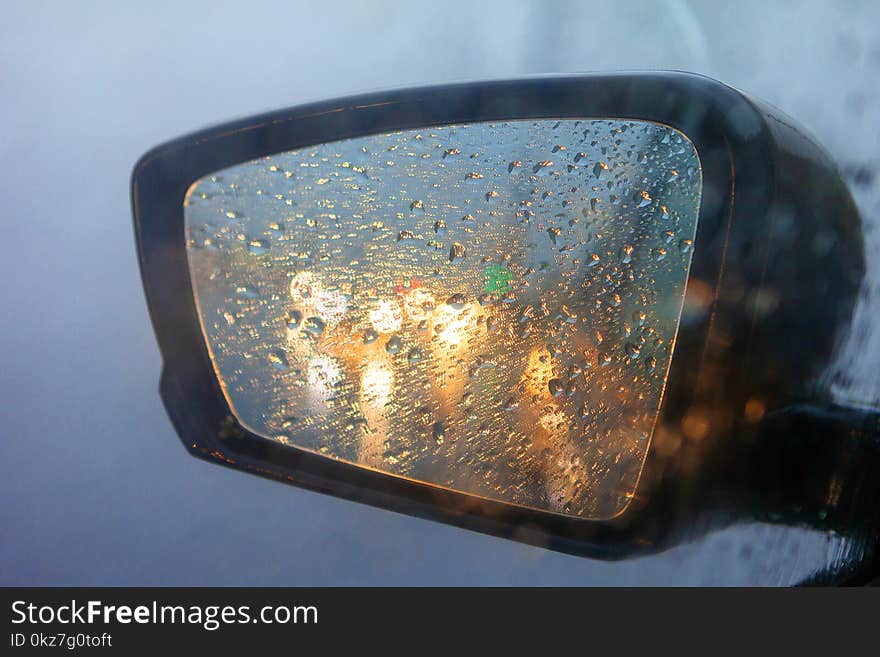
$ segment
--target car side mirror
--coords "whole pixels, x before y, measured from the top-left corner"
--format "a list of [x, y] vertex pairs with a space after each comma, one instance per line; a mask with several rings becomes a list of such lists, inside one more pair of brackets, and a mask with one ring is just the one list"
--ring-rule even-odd
[[[143, 155], [132, 175], [132, 198], [142, 277], [164, 364], [162, 396], [185, 446], [200, 457], [322, 492], [576, 553], [613, 557], [666, 544], [725, 479], [721, 496], [735, 507], [761, 450], [822, 464], [812, 485], [789, 484], [777, 503], [788, 508], [792, 486], [801, 509], [816, 511], [839, 462], [834, 441], [874, 426], [873, 414], [854, 418], [831, 406], [826, 369], [849, 324], [864, 269], [862, 229], [854, 204], [831, 160], [792, 120], [720, 83], [681, 72], [551, 78], [445, 86], [379, 93], [318, 103], [241, 120], [172, 141]], [[788, 437], [806, 418], [832, 439], [821, 452], [765, 439], [768, 431]], [[707, 472], [725, 473], [707, 483]]]

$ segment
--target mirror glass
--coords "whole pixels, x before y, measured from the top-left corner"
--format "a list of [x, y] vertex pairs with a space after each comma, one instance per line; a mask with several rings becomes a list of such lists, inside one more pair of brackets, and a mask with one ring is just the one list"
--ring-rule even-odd
[[590, 519], [611, 518], [624, 510], [635, 491], [659, 409], [682, 308], [703, 184], [695, 147], [679, 131], [657, 123], [623, 120], [519, 120], [424, 128], [344, 140], [277, 154], [221, 170], [192, 184], [185, 202], [188, 261], [205, 338], [230, 407], [244, 426], [266, 438], [393, 475], [522, 506]]

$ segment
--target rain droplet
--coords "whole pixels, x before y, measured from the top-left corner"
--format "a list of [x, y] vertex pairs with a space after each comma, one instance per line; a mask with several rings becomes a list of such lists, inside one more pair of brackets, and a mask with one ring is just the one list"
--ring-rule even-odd
[[432, 436], [436, 444], [440, 445], [444, 443], [446, 436], [446, 430], [444, 424], [439, 421], [434, 423], [432, 430]]
[[385, 347], [386, 351], [390, 354], [396, 354], [400, 352], [403, 346], [403, 343], [400, 337], [394, 334], [387, 342]]
[[255, 288], [248, 286], [241, 286], [236, 288], [236, 294], [241, 297], [248, 299], [254, 299], [260, 297], [259, 292]]
[[287, 328], [291, 330], [294, 330], [299, 327], [303, 317], [303, 313], [298, 310], [294, 310], [287, 314], [286, 322]]
[[566, 322], [570, 324], [575, 324], [577, 321], [578, 315], [570, 310], [566, 305], [562, 305], [560, 309], [560, 315], [562, 319]]
[[305, 321], [304, 329], [308, 332], [316, 336], [318, 336], [322, 334], [325, 328], [325, 322], [319, 317], [310, 317]]
[[628, 357], [633, 360], [638, 359], [640, 355], [640, 350], [637, 346], [632, 343], [626, 343], [625, 348], [625, 352]]
[[363, 336], [363, 340], [364, 344], [370, 344], [374, 342], [378, 339], [378, 333], [372, 327], [365, 329]]
[[286, 371], [288, 368], [288, 362], [285, 355], [281, 352], [277, 351], [273, 351], [268, 354], [268, 361], [276, 370], [281, 371]]
[[530, 305], [524, 307], [521, 311], [518, 319], [519, 323], [523, 323], [532, 320], [534, 317], [534, 307]]
[[450, 297], [446, 300], [446, 304], [456, 311], [459, 311], [463, 309], [466, 303], [466, 297], [460, 293], [456, 293]]
[[408, 362], [411, 364], [421, 361], [422, 355], [421, 350], [417, 348], [414, 348], [409, 351], [407, 358]]
[[248, 242], [247, 249], [250, 254], [255, 255], [260, 255], [264, 254], [269, 250], [270, 244], [268, 240], [260, 239], [253, 239]]
[[562, 379], [554, 378], [549, 380], [548, 384], [548, 388], [551, 395], [555, 397], [563, 394], [565, 388]]
[[434, 232], [439, 235], [442, 235], [446, 233], [446, 222], [443, 220], [439, 220], [434, 223]]
[[449, 254], [449, 261], [454, 262], [461, 259], [465, 257], [465, 253], [466, 253], [464, 245], [456, 242], [452, 244]]

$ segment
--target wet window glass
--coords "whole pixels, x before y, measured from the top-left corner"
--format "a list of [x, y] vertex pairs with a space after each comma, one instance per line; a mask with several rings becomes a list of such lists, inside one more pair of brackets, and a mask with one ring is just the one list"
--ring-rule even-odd
[[242, 425], [268, 439], [392, 474], [517, 505], [586, 518], [608, 518], [623, 511], [634, 494], [656, 420], [681, 313], [700, 203], [701, 170], [693, 145], [679, 132], [657, 123], [619, 120], [532, 120], [446, 126], [363, 137], [282, 153], [225, 169], [196, 182], [187, 194], [185, 213], [189, 265], [204, 334], [227, 399]]

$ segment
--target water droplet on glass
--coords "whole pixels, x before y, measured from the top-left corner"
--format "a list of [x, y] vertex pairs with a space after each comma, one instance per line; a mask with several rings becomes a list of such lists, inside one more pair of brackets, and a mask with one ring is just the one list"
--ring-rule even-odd
[[554, 378], [549, 380], [548, 384], [548, 388], [551, 395], [555, 397], [559, 396], [563, 393], [565, 388], [562, 379]]
[[303, 317], [303, 313], [298, 310], [294, 310], [287, 314], [286, 323], [288, 330], [294, 330], [299, 327]]
[[412, 348], [409, 352], [407, 356], [407, 361], [411, 364], [421, 361], [422, 355], [421, 350], [417, 348]]
[[236, 294], [240, 297], [247, 299], [255, 299], [259, 297], [259, 293], [255, 288], [248, 286], [241, 286], [236, 288]]
[[378, 339], [378, 334], [376, 330], [370, 327], [365, 330], [363, 336], [363, 340], [364, 344], [370, 344], [374, 342]]
[[523, 308], [520, 313], [518, 319], [519, 323], [523, 323], [529, 321], [534, 318], [535, 311], [533, 306], [529, 305]]
[[288, 368], [288, 362], [284, 353], [277, 351], [273, 351], [268, 354], [268, 361], [277, 371], [286, 371]]
[[466, 251], [464, 245], [456, 242], [452, 244], [449, 254], [449, 261], [454, 262], [461, 259], [465, 257]]
[[570, 310], [566, 305], [562, 305], [560, 309], [560, 316], [566, 323], [573, 324], [577, 322], [578, 315]]
[[446, 233], [446, 222], [442, 220], [439, 220], [434, 223], [434, 232], [439, 235], [442, 235]]
[[270, 244], [268, 240], [260, 239], [253, 239], [248, 242], [247, 249], [250, 254], [256, 255], [260, 255], [264, 254], [269, 250]]
[[463, 309], [466, 303], [466, 297], [460, 293], [456, 293], [450, 297], [446, 300], [446, 304], [454, 310], [459, 311]]
[[313, 335], [318, 336], [322, 334], [325, 328], [325, 322], [319, 317], [311, 317], [306, 320], [304, 327], [305, 330]]
[[385, 347], [386, 351], [390, 354], [396, 354], [400, 352], [403, 346], [403, 343], [400, 337], [394, 334], [387, 342]]
[[438, 421], [433, 425], [432, 432], [432, 436], [436, 444], [440, 445], [444, 443], [446, 436], [446, 431], [445, 427], [443, 423]]

